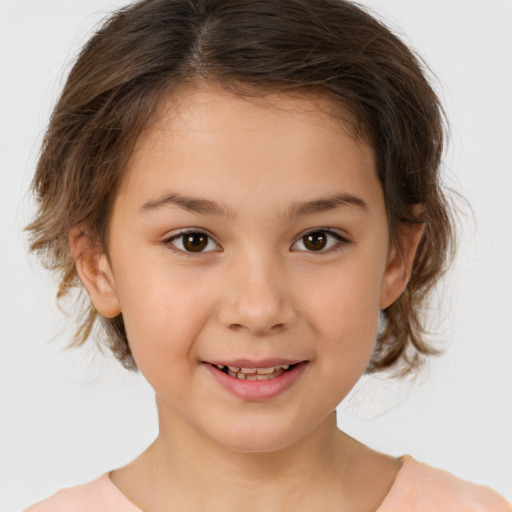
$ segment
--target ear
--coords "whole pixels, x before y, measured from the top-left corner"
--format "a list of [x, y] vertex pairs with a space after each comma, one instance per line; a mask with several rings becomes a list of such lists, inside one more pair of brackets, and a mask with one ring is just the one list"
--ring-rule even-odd
[[76, 270], [81, 281], [87, 290], [93, 304], [97, 311], [103, 316], [108, 318], [112, 318], [118, 315], [121, 311], [112, 272], [106, 255], [97, 244], [94, 243], [84, 230], [82, 230], [78, 225], [70, 229], [69, 236], [70, 252], [75, 262]]
[[424, 224], [401, 224], [398, 239], [390, 249], [385, 272], [382, 283], [380, 301], [380, 309], [385, 309], [390, 306], [393, 302], [399, 298], [406, 288], [410, 279], [412, 273], [412, 269], [416, 253], [424, 232]]

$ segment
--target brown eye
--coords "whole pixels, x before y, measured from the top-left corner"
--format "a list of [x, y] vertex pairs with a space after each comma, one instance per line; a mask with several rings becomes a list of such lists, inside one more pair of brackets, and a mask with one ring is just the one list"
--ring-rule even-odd
[[320, 231], [316, 232], [310, 233], [303, 237], [304, 246], [311, 251], [319, 251], [325, 248], [327, 244], [327, 235], [323, 232]]
[[300, 238], [295, 243], [292, 247], [292, 250], [296, 250], [310, 252], [326, 252], [332, 248], [341, 247], [351, 242], [336, 232], [326, 229], [319, 229], [317, 230], [308, 232]]
[[172, 245], [181, 252], [190, 253], [196, 253], [209, 252], [220, 249], [210, 236], [203, 232], [189, 231], [175, 236], [168, 240], [168, 243]]
[[208, 243], [208, 238], [205, 234], [201, 233], [190, 233], [183, 235], [183, 245], [186, 250], [190, 252], [199, 252], [203, 251], [206, 247]]

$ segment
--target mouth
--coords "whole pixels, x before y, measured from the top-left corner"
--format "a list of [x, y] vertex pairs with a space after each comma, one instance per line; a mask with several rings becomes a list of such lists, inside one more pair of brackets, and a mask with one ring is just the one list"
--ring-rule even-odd
[[218, 361], [203, 363], [205, 367], [220, 385], [232, 394], [246, 401], [266, 401], [277, 397], [293, 386], [303, 375], [308, 365], [308, 361], [277, 360], [258, 361], [242, 360], [227, 362]]
[[213, 365], [219, 370], [229, 376], [241, 380], [256, 381], [270, 380], [279, 377], [285, 373], [292, 370], [300, 363], [293, 364], [287, 364], [264, 367], [244, 367], [218, 364]]

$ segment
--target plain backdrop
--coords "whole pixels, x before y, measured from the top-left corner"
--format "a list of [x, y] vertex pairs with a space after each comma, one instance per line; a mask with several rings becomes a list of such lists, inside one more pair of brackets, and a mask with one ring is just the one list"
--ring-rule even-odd
[[[416, 48], [437, 76], [436, 87], [443, 99], [452, 128], [446, 160], [447, 183], [461, 192], [472, 206], [461, 218], [460, 250], [451, 275], [438, 294], [439, 301], [432, 308], [440, 343], [447, 349], [443, 356], [432, 361], [414, 382], [395, 382], [380, 378], [364, 379], [339, 409], [339, 426], [371, 447], [396, 455], [407, 454], [476, 482], [489, 484], [512, 501], [512, 67], [512, 0], [368, 0], [361, 3], [371, 8]], [[118, 0], [0, 0], [0, 216], [1, 242], [0, 319], [0, 511], [17, 511], [65, 486], [76, 485], [130, 461], [156, 437], [156, 414], [151, 390], [140, 376], [129, 374], [107, 354], [103, 356], [94, 349], [63, 350], [74, 329], [55, 304], [55, 283], [32, 257], [27, 256], [23, 229], [34, 210], [28, 189], [46, 122], [75, 54], [107, 12], [126, 3]]]

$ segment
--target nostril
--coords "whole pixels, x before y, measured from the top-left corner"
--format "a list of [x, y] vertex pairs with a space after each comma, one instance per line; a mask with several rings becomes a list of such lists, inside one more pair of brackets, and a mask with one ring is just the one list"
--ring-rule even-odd
[[[270, 328], [264, 329], [266, 333], [276, 333], [281, 331], [285, 329], [285, 327], [286, 327], [284, 323], [281, 323], [273, 325]], [[236, 323], [233, 323], [228, 326], [231, 331], [238, 332], [244, 329], [244, 325]]]
[[239, 297], [235, 300], [227, 300], [220, 303], [217, 311], [218, 319], [223, 326], [233, 332], [239, 332], [247, 330], [258, 336], [271, 334], [276, 334], [290, 327], [296, 317], [296, 312], [289, 302], [284, 300], [280, 301], [258, 300], [250, 300], [246, 297]]

